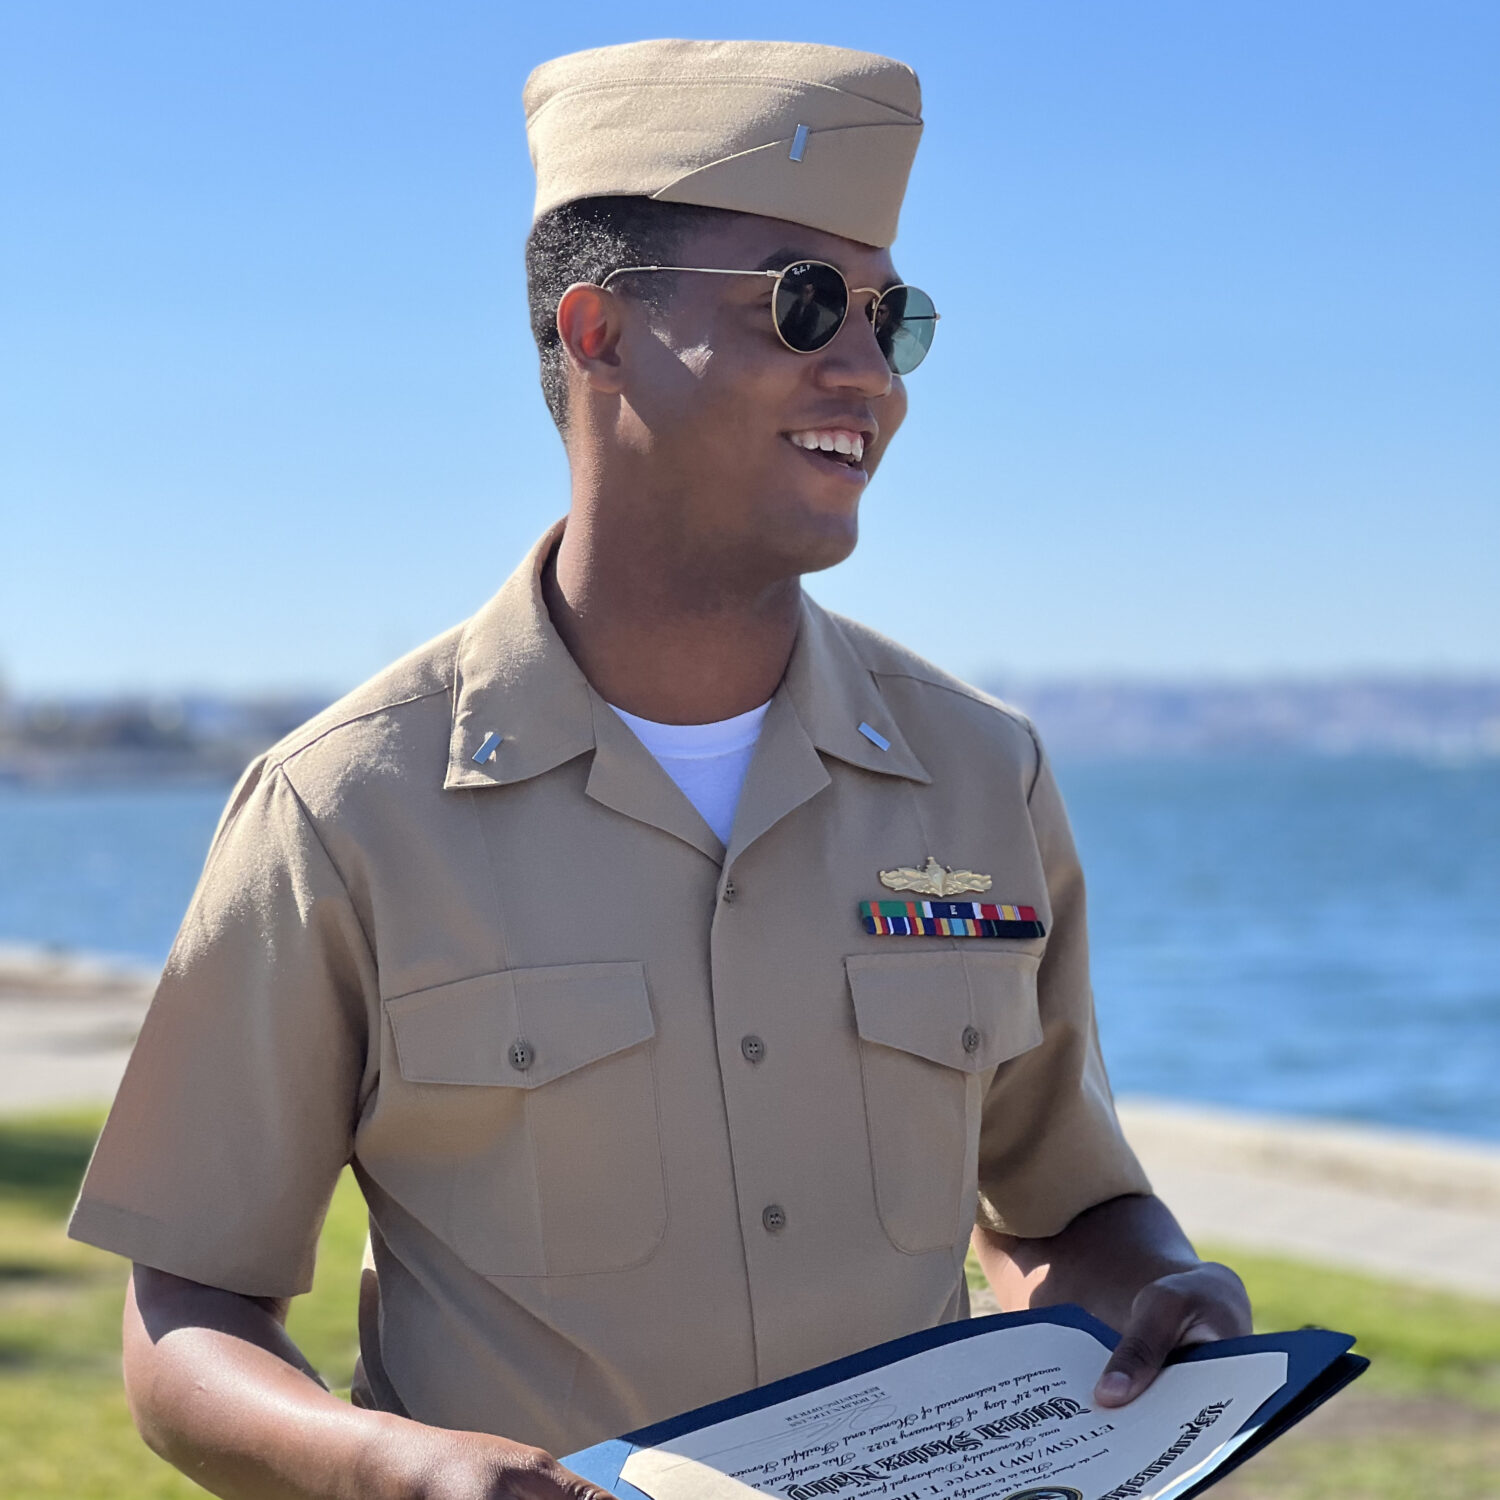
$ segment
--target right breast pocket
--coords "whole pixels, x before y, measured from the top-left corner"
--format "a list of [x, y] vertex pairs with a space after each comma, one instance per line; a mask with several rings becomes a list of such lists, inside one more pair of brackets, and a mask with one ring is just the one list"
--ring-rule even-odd
[[622, 1270], [650, 1258], [666, 1230], [666, 1206], [652, 1047], [654, 1026], [641, 963], [607, 963], [495, 972], [390, 999], [384, 1003], [412, 1121], [412, 1186], [429, 1204], [454, 1250], [473, 1269], [487, 1276], [553, 1276]]
[[960, 1251], [974, 1223], [977, 1194], [977, 1155], [983, 1088], [997, 1066], [1042, 1042], [1036, 990], [1037, 957], [1029, 952], [983, 950], [971, 943], [933, 952], [908, 952], [850, 957], [846, 962], [857, 1026], [877, 1209], [888, 1236], [897, 1249], [914, 1254], [945, 1248]]

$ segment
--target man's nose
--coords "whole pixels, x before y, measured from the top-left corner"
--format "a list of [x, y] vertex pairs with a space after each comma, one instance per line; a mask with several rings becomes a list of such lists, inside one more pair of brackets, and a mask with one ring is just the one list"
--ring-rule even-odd
[[836, 337], [820, 352], [817, 382], [828, 389], [855, 390], [869, 399], [877, 399], [889, 394], [894, 376], [876, 336], [875, 328], [865, 308], [852, 305]]

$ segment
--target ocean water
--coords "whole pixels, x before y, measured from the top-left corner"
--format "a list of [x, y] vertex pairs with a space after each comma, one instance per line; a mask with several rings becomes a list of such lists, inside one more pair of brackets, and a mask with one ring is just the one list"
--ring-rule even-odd
[[1095, 992], [1105, 1053], [1116, 1090], [1500, 1139], [1500, 762], [1445, 766], [1392, 760], [1288, 759], [1257, 762], [1112, 763], [1058, 768], [1088, 880]]
[[[1057, 768], [1087, 873], [1096, 996], [1105, 1051], [1116, 1090], [1500, 1139], [1500, 762], [1434, 766], [1410, 761], [1288, 758], [1262, 761], [1199, 760], [1062, 764]], [[0, 787], [0, 939], [161, 961], [191, 892], [227, 788], [175, 787], [88, 791]]]

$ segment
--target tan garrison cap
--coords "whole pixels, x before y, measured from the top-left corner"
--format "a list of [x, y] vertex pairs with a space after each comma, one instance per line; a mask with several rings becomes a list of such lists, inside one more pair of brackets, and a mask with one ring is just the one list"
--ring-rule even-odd
[[911, 67], [875, 54], [816, 44], [782, 42], [654, 40], [577, 52], [545, 63], [532, 72], [524, 92], [529, 145], [537, 176], [536, 216], [576, 198], [611, 195], [641, 195], [780, 218], [884, 248], [896, 237], [900, 206], [922, 129], [919, 83]]

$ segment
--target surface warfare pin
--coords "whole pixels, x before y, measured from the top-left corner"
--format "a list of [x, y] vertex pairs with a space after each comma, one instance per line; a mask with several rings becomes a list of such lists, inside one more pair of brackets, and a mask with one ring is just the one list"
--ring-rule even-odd
[[933, 856], [929, 855], [924, 868], [903, 867], [879, 871], [879, 881], [889, 889], [945, 898], [962, 893], [988, 891], [992, 883], [992, 876], [971, 871], [956, 871], [939, 863]]
[[[1033, 907], [1002, 903], [938, 900], [862, 901], [860, 912], [865, 931], [872, 935], [1000, 938], [1027, 939], [1046, 935]], [[878, 871], [880, 882], [890, 889], [940, 897], [988, 891], [993, 883], [991, 875], [943, 866], [931, 854], [923, 867], [902, 867]]]

